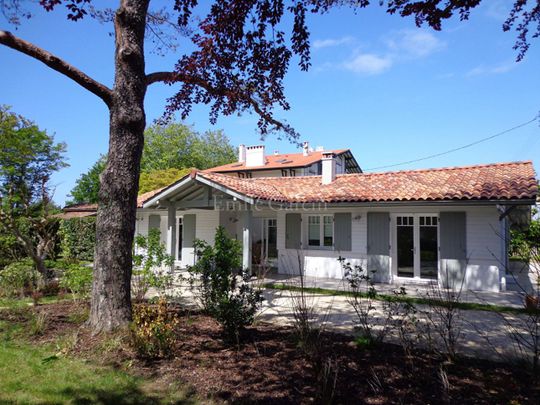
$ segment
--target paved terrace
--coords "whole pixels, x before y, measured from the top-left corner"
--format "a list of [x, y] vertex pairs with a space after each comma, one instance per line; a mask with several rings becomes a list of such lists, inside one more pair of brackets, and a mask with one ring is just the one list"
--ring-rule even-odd
[[[509, 324], [522, 326], [525, 315], [510, 313], [501, 314], [482, 310], [462, 310], [461, 315], [461, 338], [459, 342], [459, 354], [497, 360], [514, 358], [518, 355], [509, 337]], [[327, 328], [340, 332], [350, 334], [354, 333], [356, 316], [346, 297], [342, 296], [306, 293], [308, 303], [314, 307], [320, 322], [324, 322]], [[264, 289], [264, 302], [256, 319], [290, 326], [293, 322], [293, 312], [292, 297], [299, 292], [284, 290]], [[521, 308], [523, 300], [519, 293], [513, 292], [492, 293], [463, 291], [463, 301]], [[187, 281], [179, 277], [170, 293], [177, 300], [186, 306], [198, 307], [197, 300]], [[305, 277], [304, 286], [339, 290], [346, 290], [346, 285], [342, 280]], [[278, 283], [296, 287], [300, 285], [298, 277], [272, 275], [262, 279], [254, 279], [253, 283], [262, 286], [267, 283]], [[430, 287], [423, 285], [407, 285], [407, 296], [425, 297]], [[384, 319], [384, 301], [374, 301], [375, 309], [373, 313], [376, 323]], [[399, 285], [376, 284], [379, 293], [391, 294]], [[390, 342], [399, 343], [397, 332], [391, 330], [385, 340]], [[429, 309], [428, 305], [418, 305], [420, 322], [426, 322], [425, 316], [420, 313]]]

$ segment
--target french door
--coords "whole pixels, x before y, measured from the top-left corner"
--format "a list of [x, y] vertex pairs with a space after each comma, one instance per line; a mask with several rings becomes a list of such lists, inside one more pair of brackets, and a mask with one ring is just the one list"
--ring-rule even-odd
[[274, 218], [264, 218], [263, 221], [262, 253], [261, 257], [268, 261], [272, 261], [277, 259], [277, 220]]
[[395, 251], [394, 260], [396, 260], [396, 272], [398, 277], [428, 279], [437, 279], [438, 271], [438, 254], [439, 250], [438, 245], [438, 216], [434, 215], [416, 214], [411, 215], [399, 215], [395, 217]]

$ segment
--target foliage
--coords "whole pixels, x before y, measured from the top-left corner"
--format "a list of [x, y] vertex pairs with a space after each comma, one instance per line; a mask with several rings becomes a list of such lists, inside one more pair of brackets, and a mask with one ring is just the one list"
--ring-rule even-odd
[[195, 248], [198, 260], [195, 265], [188, 269], [192, 276], [191, 281], [193, 287], [197, 281], [201, 302], [204, 309], [222, 325], [227, 339], [238, 341], [242, 330], [253, 322], [256, 313], [262, 301], [262, 292], [252, 287], [249, 283], [250, 274], [248, 270], [241, 270], [241, 247], [238, 241], [228, 237], [224, 228], [220, 226], [217, 228], [213, 246], [201, 240], [195, 240]]
[[145, 131], [145, 142], [141, 164], [141, 172], [148, 173], [172, 168], [181, 169], [190, 168], [205, 169], [236, 161], [236, 152], [227, 136], [221, 130], [198, 133], [188, 126], [178, 123], [172, 123], [168, 125], [155, 124]]
[[149, 304], [138, 304], [134, 306], [133, 313], [132, 339], [133, 345], [139, 356], [146, 358], [159, 358], [169, 356], [174, 346], [175, 340], [175, 329], [178, 323], [178, 319], [176, 315], [170, 311], [166, 300], [162, 297], [157, 305]]
[[20, 260], [24, 257], [24, 250], [20, 243], [18, 242], [16, 237], [12, 234], [8, 232], [0, 226], [0, 270], [5, 266], [15, 261]]
[[191, 169], [184, 169], [170, 168], [168, 169], [158, 170], [146, 173], [145, 172], [141, 173], [139, 185], [139, 194], [165, 187], [175, 182], [183, 177], [189, 173]]
[[69, 264], [63, 272], [60, 282], [60, 286], [70, 291], [74, 298], [77, 296], [85, 298], [89, 295], [92, 285], [93, 271], [92, 267], [80, 264], [75, 263]]
[[134, 267], [132, 284], [134, 293], [136, 300], [141, 301], [148, 291], [150, 287], [156, 288], [163, 297], [167, 288], [171, 285], [172, 281], [171, 269], [174, 263], [174, 258], [166, 253], [165, 245], [161, 243], [160, 232], [158, 229], [151, 229], [146, 236], [140, 234], [135, 237], [135, 242], [133, 260]]
[[[228, 138], [222, 130], [199, 133], [189, 126], [179, 123], [172, 123], [167, 125], [154, 125], [145, 130], [145, 142], [141, 164], [141, 174], [139, 184], [139, 194], [167, 186], [189, 173], [190, 168], [205, 169], [236, 161], [236, 153]], [[71, 193], [72, 201], [69, 203], [98, 203], [100, 175], [106, 167], [107, 155], [102, 155], [87, 172], [81, 175]]]
[[536, 209], [533, 209], [532, 218], [528, 227], [524, 229], [515, 229], [511, 230], [510, 255], [526, 262], [530, 262], [536, 252], [540, 251], [540, 218]]
[[23, 296], [26, 288], [34, 289], [41, 283], [41, 276], [39, 272], [37, 272], [31, 260], [27, 259], [11, 263], [2, 270], [0, 270], [0, 294], [10, 297], [17, 296], [15, 295]]
[[71, 199], [67, 204], [94, 203], [98, 203], [99, 181], [99, 177], [105, 167], [107, 159], [107, 155], [101, 155], [99, 158], [87, 172], [82, 174], [76, 181], [76, 183], [70, 194]]
[[34, 262], [38, 270], [46, 278], [50, 277], [44, 265], [45, 258], [54, 251], [56, 239], [57, 220], [51, 215], [55, 208], [51, 201], [48, 183], [53, 173], [67, 166], [64, 156], [66, 148], [65, 143], [55, 143], [54, 138], [38, 128], [35, 124], [23, 117], [10, 111], [8, 107], [0, 107], [0, 228], [14, 236], [23, 247], [26, 253]]
[[344, 258], [340, 256], [338, 259], [341, 264], [343, 270], [344, 276], [349, 288], [349, 294], [347, 298], [348, 303], [352, 306], [356, 315], [357, 326], [361, 338], [373, 344], [377, 344], [382, 342], [389, 327], [390, 315], [380, 317], [376, 315], [376, 309], [374, 305], [377, 299], [378, 294], [374, 284], [372, 275], [376, 270], [368, 271], [358, 265], [353, 265]]
[[92, 216], [90, 217], [66, 219], [61, 221], [59, 229], [61, 251], [63, 259], [75, 261], [82, 260], [92, 261], [94, 256], [96, 229], [96, 218]]

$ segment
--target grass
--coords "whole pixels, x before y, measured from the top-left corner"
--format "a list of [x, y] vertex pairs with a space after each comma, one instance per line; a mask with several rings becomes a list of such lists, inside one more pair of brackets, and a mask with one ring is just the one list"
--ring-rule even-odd
[[[523, 308], [478, 303], [464, 302], [452, 303], [461, 310], [477, 310], [504, 313], [525, 313], [530, 310]], [[425, 305], [446, 306], [445, 302], [433, 299], [418, 297], [404, 296], [400, 296], [384, 294], [378, 294], [375, 298], [377, 300], [391, 302], [405, 302], [417, 305]], [[303, 290], [309, 293], [332, 296], [352, 296], [351, 292], [344, 290], [326, 289], [314, 287], [304, 287]], [[264, 288], [275, 290], [292, 291], [301, 291], [302, 287], [288, 285], [281, 283], [265, 283]], [[367, 297], [367, 293], [361, 293], [362, 296]]]
[[[0, 320], [0, 404], [62, 404], [66, 403], [85, 404], [95, 403], [106, 404], [186, 404], [196, 403], [189, 390], [178, 384], [164, 384], [154, 379], [135, 376], [124, 370], [93, 364], [82, 359], [63, 356], [53, 344], [37, 345], [26, 340], [32, 326], [20, 323]], [[20, 307], [7, 310], [15, 313], [26, 310]]]

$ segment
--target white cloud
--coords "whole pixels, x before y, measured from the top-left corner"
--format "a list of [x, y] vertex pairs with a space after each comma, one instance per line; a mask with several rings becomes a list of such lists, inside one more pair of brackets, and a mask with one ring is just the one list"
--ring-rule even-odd
[[371, 53], [364, 53], [357, 55], [351, 60], [342, 64], [345, 68], [355, 73], [369, 75], [375, 75], [383, 73], [388, 70], [392, 66], [393, 62], [391, 58], [387, 56], [381, 56]]
[[497, 65], [489, 66], [480, 65], [468, 71], [465, 75], [467, 77], [472, 77], [486, 75], [490, 75], [503, 74], [508, 72], [512, 70], [517, 66], [515, 62], [508, 62], [502, 63]]
[[315, 40], [312, 45], [314, 49], [319, 49], [323, 48], [339, 46], [350, 42], [354, 39], [353, 38], [349, 36], [344, 37], [335, 39], [331, 39]]
[[396, 54], [396, 57], [418, 58], [425, 57], [444, 48], [447, 44], [438, 38], [432, 33], [426, 30], [418, 29], [414, 30], [403, 30], [395, 33], [385, 41], [389, 49]]

